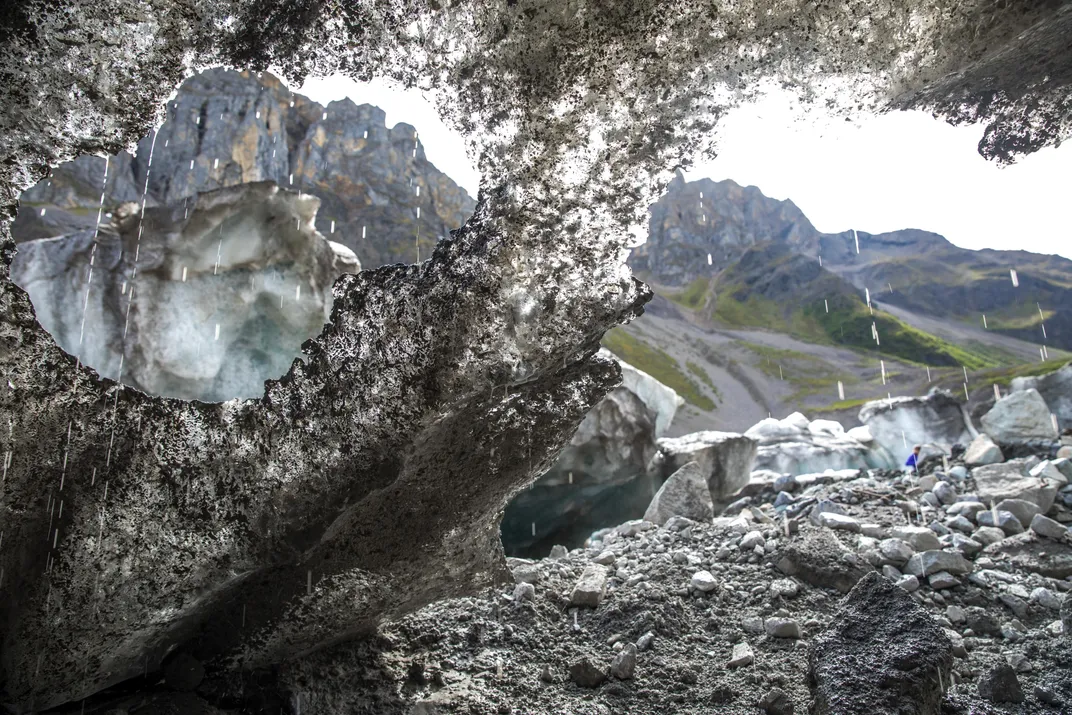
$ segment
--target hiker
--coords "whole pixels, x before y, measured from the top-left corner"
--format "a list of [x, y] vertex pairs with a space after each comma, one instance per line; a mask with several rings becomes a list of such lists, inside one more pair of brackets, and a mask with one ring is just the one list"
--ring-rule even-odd
[[921, 445], [918, 444], [913, 447], [913, 451], [906, 460], [905, 466], [913, 469], [914, 470], [918, 470], [918, 466], [920, 459]]

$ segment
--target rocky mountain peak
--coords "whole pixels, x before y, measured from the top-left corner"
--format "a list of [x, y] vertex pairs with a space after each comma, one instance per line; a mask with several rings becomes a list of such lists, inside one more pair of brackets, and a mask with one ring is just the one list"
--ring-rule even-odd
[[56, 168], [51, 177], [23, 193], [13, 235], [20, 241], [71, 233], [94, 226], [104, 188], [104, 213], [111, 213], [119, 203], [144, 200], [149, 207], [191, 201], [197, 194], [245, 183], [271, 181], [283, 188], [313, 194], [322, 201], [315, 229], [354, 251], [366, 267], [418, 260], [418, 249], [425, 258], [437, 241], [464, 222], [476, 206], [471, 196], [428, 161], [414, 126], [401, 122], [388, 129], [384, 110], [346, 98], [322, 105], [291, 91], [271, 73], [241, 72], [217, 68], [189, 77], [166, 107], [167, 118], [157, 131], [142, 139], [134, 153], [107, 158], [85, 156]]

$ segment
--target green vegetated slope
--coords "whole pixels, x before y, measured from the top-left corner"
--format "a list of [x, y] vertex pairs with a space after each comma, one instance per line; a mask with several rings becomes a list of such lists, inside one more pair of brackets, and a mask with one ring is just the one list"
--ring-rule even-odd
[[[817, 261], [792, 252], [784, 244], [768, 243], [748, 248], [740, 259], [710, 278], [697, 278], [683, 290], [668, 297], [691, 310], [702, 311], [705, 317], [727, 327], [760, 328], [785, 333], [806, 341], [844, 346], [930, 366], [962, 366], [975, 370], [1009, 364], [1013, 359], [998, 351], [980, 346], [959, 346], [911, 326], [891, 315], [868, 308], [864, 295], [843, 279], [820, 266]], [[880, 337], [877, 345], [872, 333], [873, 323]]]
[[660, 348], [618, 327], [607, 332], [602, 341], [602, 345], [629, 364], [645, 372], [676, 391], [687, 402], [707, 412], [715, 408], [715, 403], [696, 382], [695, 377], [708, 386], [717, 396], [717, 391], [711, 379], [700, 365], [690, 362], [683, 369], [676, 359]]

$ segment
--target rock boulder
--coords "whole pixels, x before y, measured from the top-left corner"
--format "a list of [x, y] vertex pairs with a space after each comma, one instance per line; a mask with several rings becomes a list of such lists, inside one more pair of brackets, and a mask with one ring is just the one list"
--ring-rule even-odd
[[701, 469], [697, 462], [689, 462], [672, 474], [660, 488], [646, 510], [643, 519], [663, 526], [672, 516], [681, 516], [698, 521], [709, 521], [714, 515], [714, 509], [705, 473]]
[[1013, 378], [1010, 389], [1014, 392], [1037, 391], [1051, 411], [1057, 416], [1060, 429], [1072, 428], [1072, 362], [1053, 372], [1044, 375]]
[[981, 419], [981, 428], [999, 444], [1013, 444], [1035, 440], [1056, 439], [1057, 435], [1054, 430], [1051, 415], [1051, 409], [1037, 390], [1030, 388], [1024, 390], [1010, 393], [997, 402]]
[[913, 601], [905, 591], [873, 571], [863, 577], [842, 601], [839, 613], [826, 630], [815, 639], [809, 654], [809, 674], [813, 698], [813, 712], [817, 715], [870, 715], [874, 713], [912, 713], [916, 715], [940, 715], [944, 684], [951, 684], [952, 645], [941, 626]]
[[676, 438], [664, 438], [659, 440], [658, 445], [663, 457], [663, 473], [668, 476], [690, 462], [696, 462], [705, 477], [713, 502], [723, 503], [748, 483], [757, 451], [757, 441], [745, 435], [713, 431], [705, 431]]

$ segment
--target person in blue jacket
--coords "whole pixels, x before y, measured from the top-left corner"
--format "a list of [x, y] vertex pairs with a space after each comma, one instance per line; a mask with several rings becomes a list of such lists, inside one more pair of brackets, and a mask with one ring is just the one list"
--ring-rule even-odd
[[916, 444], [913, 448], [913, 451], [906, 460], [905, 466], [913, 469], [913, 470], [917, 469], [920, 459], [921, 445]]

